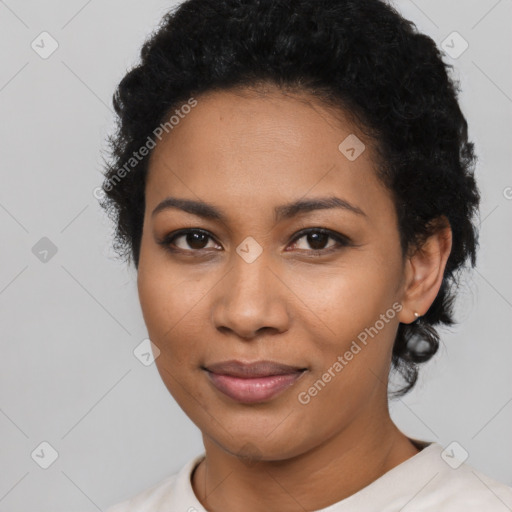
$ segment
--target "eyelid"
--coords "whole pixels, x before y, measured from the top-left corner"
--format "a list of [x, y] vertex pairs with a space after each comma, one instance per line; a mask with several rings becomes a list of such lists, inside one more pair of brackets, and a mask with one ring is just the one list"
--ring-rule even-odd
[[326, 228], [316, 227], [312, 227], [303, 229], [296, 233], [290, 244], [294, 244], [302, 238], [312, 232], [324, 234], [328, 236], [328, 238], [332, 239], [336, 242], [333, 246], [322, 249], [303, 249], [297, 250], [299, 254], [303, 255], [303, 257], [316, 258], [326, 257], [338, 252], [345, 248], [354, 246], [352, 240], [347, 236], [335, 231]]
[[198, 253], [206, 249], [202, 249], [196, 250], [190, 249], [170, 248], [171, 242], [182, 236], [185, 236], [190, 233], [199, 233], [203, 234], [208, 238], [216, 243], [216, 244], [221, 245], [212, 234], [208, 231], [201, 228], [183, 228], [164, 235], [161, 239], [157, 239], [157, 243], [167, 249], [173, 252], [190, 253]]
[[[348, 246], [353, 245], [352, 240], [347, 236], [335, 231], [326, 228], [318, 227], [311, 227], [301, 229], [295, 233], [288, 245], [295, 243], [300, 239], [312, 232], [325, 234], [337, 242], [337, 246], [321, 249], [301, 250], [310, 254], [328, 254], [332, 252]], [[221, 245], [209, 231], [199, 228], [185, 228], [169, 233], [157, 241], [157, 243], [173, 253], [189, 254], [200, 253], [209, 249], [190, 249], [170, 248], [171, 243], [178, 238], [194, 232], [203, 234], [217, 244]]]
[[349, 237], [337, 232], [326, 228], [318, 227], [311, 227], [309, 228], [304, 228], [297, 232], [292, 239], [292, 242], [296, 242], [299, 239], [308, 234], [312, 232], [325, 234], [341, 243], [349, 244], [351, 241]]

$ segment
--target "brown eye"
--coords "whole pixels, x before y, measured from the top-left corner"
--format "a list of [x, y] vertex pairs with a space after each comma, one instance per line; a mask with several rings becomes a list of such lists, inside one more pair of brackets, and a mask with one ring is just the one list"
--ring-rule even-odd
[[325, 233], [317, 232], [310, 232], [309, 234], [305, 235], [307, 242], [312, 249], [317, 250], [325, 249], [325, 247], [331, 237]]
[[[308, 252], [317, 253], [328, 253], [341, 247], [350, 245], [350, 241], [347, 237], [335, 232], [321, 228], [312, 228], [301, 232], [295, 237], [293, 244], [295, 248]], [[330, 239], [334, 240], [334, 243], [327, 245], [329, 240]], [[305, 240], [300, 244], [299, 241], [303, 239]], [[302, 245], [304, 247], [297, 247], [297, 245]]]
[[207, 232], [196, 229], [190, 229], [188, 230], [182, 230], [176, 233], [167, 236], [159, 242], [170, 250], [178, 250], [186, 252], [191, 252], [200, 251], [208, 248], [207, 245], [209, 240], [213, 240], [211, 236]]
[[201, 232], [190, 232], [174, 239], [177, 240], [183, 237], [185, 239], [185, 243], [192, 249], [203, 249], [207, 244], [209, 237]]

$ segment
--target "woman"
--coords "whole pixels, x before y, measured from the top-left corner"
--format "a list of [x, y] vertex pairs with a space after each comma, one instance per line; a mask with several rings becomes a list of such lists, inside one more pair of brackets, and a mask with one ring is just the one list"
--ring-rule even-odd
[[388, 377], [392, 369], [404, 378], [398, 396], [414, 387], [419, 365], [437, 353], [439, 324], [451, 325], [456, 278], [467, 261], [476, 264], [477, 231], [473, 222], [480, 198], [473, 174], [475, 156], [455, 88], [434, 42], [381, 0], [188, 0], [168, 14], [142, 49], [140, 65], [126, 75], [115, 92], [114, 105], [119, 118], [119, 131], [110, 140], [113, 159], [106, 167], [103, 205], [116, 221], [116, 248], [137, 267], [139, 298], [160, 375], [172, 396], [201, 431], [206, 452], [188, 463], [180, 473], [113, 507], [108, 512], [191, 511], [295, 511], [502, 510], [505, 503], [512, 508], [512, 489], [477, 472], [462, 461], [460, 444], [448, 447], [406, 437], [391, 420], [388, 409]]

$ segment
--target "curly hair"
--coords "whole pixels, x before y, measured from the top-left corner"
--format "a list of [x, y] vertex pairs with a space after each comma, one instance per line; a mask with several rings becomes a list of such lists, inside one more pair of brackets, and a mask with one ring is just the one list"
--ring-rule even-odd
[[[434, 41], [382, 0], [187, 0], [166, 14], [159, 25], [142, 46], [140, 63], [129, 71], [120, 82], [113, 96], [117, 125], [115, 134], [108, 136], [109, 160], [105, 160], [102, 206], [116, 225], [113, 247], [121, 258], [138, 266], [145, 202], [145, 185], [149, 156], [133, 158], [176, 108], [203, 93], [239, 87], [253, 87], [267, 83], [288, 90], [309, 93], [328, 106], [348, 114], [374, 142], [380, 160], [375, 165], [377, 174], [393, 196], [398, 219], [402, 254], [418, 249], [430, 234], [449, 222], [452, 232], [452, 249], [447, 262], [440, 291], [428, 311], [417, 322], [399, 325], [392, 353], [392, 370], [397, 370], [406, 383], [393, 395], [401, 396], [411, 390], [418, 378], [418, 364], [428, 361], [438, 350], [440, 338], [435, 326], [454, 324], [453, 310], [456, 286], [467, 260], [475, 267], [478, 233], [473, 217], [478, 214], [480, 196], [474, 177], [475, 154], [473, 142], [468, 141], [467, 123], [458, 103], [459, 84], [449, 76], [449, 69]], [[132, 169], [127, 169], [127, 161], [132, 161]]]

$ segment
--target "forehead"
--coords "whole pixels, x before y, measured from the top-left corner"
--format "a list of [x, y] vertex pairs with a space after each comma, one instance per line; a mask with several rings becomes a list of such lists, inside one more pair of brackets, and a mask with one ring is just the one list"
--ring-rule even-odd
[[197, 104], [185, 114], [181, 114], [179, 122], [157, 144], [150, 158], [146, 194], [148, 205], [153, 207], [167, 195], [179, 196], [194, 199], [216, 197], [220, 204], [243, 207], [284, 202], [302, 197], [337, 193], [363, 209], [389, 201], [389, 195], [376, 176], [373, 152], [370, 142], [342, 111], [334, 111], [309, 94], [285, 93], [272, 88], [264, 91], [238, 90], [211, 92], [196, 98]]

